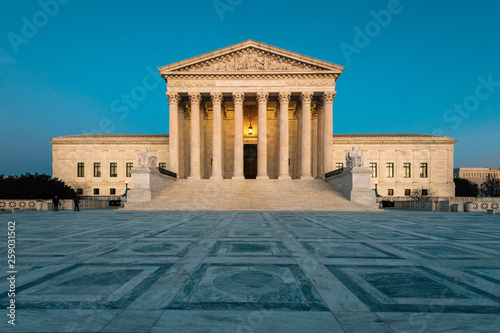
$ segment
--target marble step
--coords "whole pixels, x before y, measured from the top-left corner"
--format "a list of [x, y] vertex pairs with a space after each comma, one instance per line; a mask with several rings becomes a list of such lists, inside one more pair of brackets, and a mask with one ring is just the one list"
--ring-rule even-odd
[[125, 210], [258, 210], [281, 211], [376, 211], [375, 206], [369, 207], [350, 202], [323, 180], [233, 180], [229, 179], [219, 180], [190, 180], [182, 179], [177, 181], [163, 191], [154, 199], [150, 202], [144, 203], [125, 203]]

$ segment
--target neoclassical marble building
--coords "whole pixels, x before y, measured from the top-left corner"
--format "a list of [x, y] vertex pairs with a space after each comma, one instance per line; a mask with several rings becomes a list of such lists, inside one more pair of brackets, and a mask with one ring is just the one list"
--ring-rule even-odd
[[106, 195], [123, 193], [131, 169], [137, 162], [138, 152], [148, 147], [157, 152], [159, 166], [177, 174], [177, 178], [200, 179], [323, 179], [325, 174], [345, 165], [345, 154], [352, 146], [361, 147], [365, 155], [365, 165], [372, 168], [372, 185], [381, 195], [404, 196], [407, 190], [418, 187], [432, 190], [441, 196], [454, 196], [453, 171], [453, 138], [438, 136], [411, 134], [386, 135], [354, 134], [333, 134], [333, 104], [336, 93], [336, 83], [344, 67], [265, 44], [250, 40], [235, 45], [159, 68], [159, 72], [166, 82], [169, 107], [169, 135], [81, 135], [53, 138], [53, 175], [81, 189], [86, 194]]

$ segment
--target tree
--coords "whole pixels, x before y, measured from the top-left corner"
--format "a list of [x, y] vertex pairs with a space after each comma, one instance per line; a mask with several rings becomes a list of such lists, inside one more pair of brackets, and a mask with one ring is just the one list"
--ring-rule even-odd
[[483, 183], [483, 187], [486, 196], [495, 197], [500, 197], [500, 179], [495, 177], [490, 174], [489, 174], [486, 181]]
[[73, 199], [76, 195], [74, 190], [62, 181], [56, 178], [52, 179], [50, 175], [34, 173], [36, 174], [27, 173], [19, 176], [0, 177], [0, 199], [48, 199], [52, 198], [56, 195], [61, 199]]
[[455, 196], [458, 197], [476, 197], [479, 193], [478, 189], [478, 185], [469, 181], [468, 179], [459, 178], [455, 178], [454, 180], [455, 186]]
[[435, 196], [434, 191], [430, 189], [424, 190], [426, 189], [420, 188], [414, 188], [411, 192], [411, 193], [410, 197], [412, 201], [429, 201], [431, 197]]

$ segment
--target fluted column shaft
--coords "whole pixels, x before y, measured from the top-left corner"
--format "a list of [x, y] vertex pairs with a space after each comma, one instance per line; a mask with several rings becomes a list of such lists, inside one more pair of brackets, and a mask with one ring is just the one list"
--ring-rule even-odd
[[191, 104], [191, 170], [190, 174], [189, 179], [201, 179], [201, 145], [200, 122], [200, 110], [201, 94], [197, 92], [190, 92], [189, 96]]
[[213, 106], [213, 141], [212, 150], [213, 148], [212, 157], [213, 162], [212, 165], [212, 172], [211, 179], [223, 179], [222, 170], [222, 106], [222, 101], [223, 97], [221, 92], [212, 92], [211, 95]]
[[244, 179], [244, 147], [243, 124], [243, 114], [244, 92], [233, 92], [234, 110], [234, 168], [233, 179]]
[[288, 162], [289, 160], [289, 131], [288, 114], [289, 104], [291, 93], [289, 92], [280, 92], [278, 97], [280, 105], [279, 120], [279, 166], [278, 179], [290, 179]]
[[257, 179], [269, 179], [267, 169], [267, 105], [269, 93], [267, 92], [257, 92], [258, 110], [258, 140], [257, 173]]
[[302, 112], [302, 121], [301, 134], [302, 138], [301, 171], [300, 179], [312, 179], [311, 170], [311, 103], [313, 92], [301, 92]]
[[318, 111], [317, 120], [317, 178], [323, 178], [324, 170], [323, 171], [324, 165], [324, 153], [323, 155], [324, 147], [324, 112], [323, 101], [317, 103], [317, 113]]
[[169, 102], [169, 170], [178, 174], [179, 170], [179, 125], [178, 110], [178, 106], [180, 99], [180, 95], [175, 92], [166, 92]]
[[333, 102], [335, 98], [336, 91], [328, 91], [323, 94], [323, 111], [324, 115], [323, 130], [323, 162], [324, 160], [323, 174], [334, 170], [333, 159]]

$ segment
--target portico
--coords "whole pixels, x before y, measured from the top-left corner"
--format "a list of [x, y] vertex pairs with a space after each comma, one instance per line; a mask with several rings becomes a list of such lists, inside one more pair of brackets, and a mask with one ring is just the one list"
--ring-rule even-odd
[[303, 179], [322, 178], [324, 173], [334, 170], [332, 150], [333, 103], [337, 78], [341, 75], [343, 67], [250, 40], [226, 48], [160, 68], [160, 72], [167, 84], [167, 95], [170, 107], [169, 142], [169, 170], [177, 173], [179, 178], [198, 179], [238, 179], [249, 178], [245, 168], [245, 145], [257, 144], [257, 179]]

